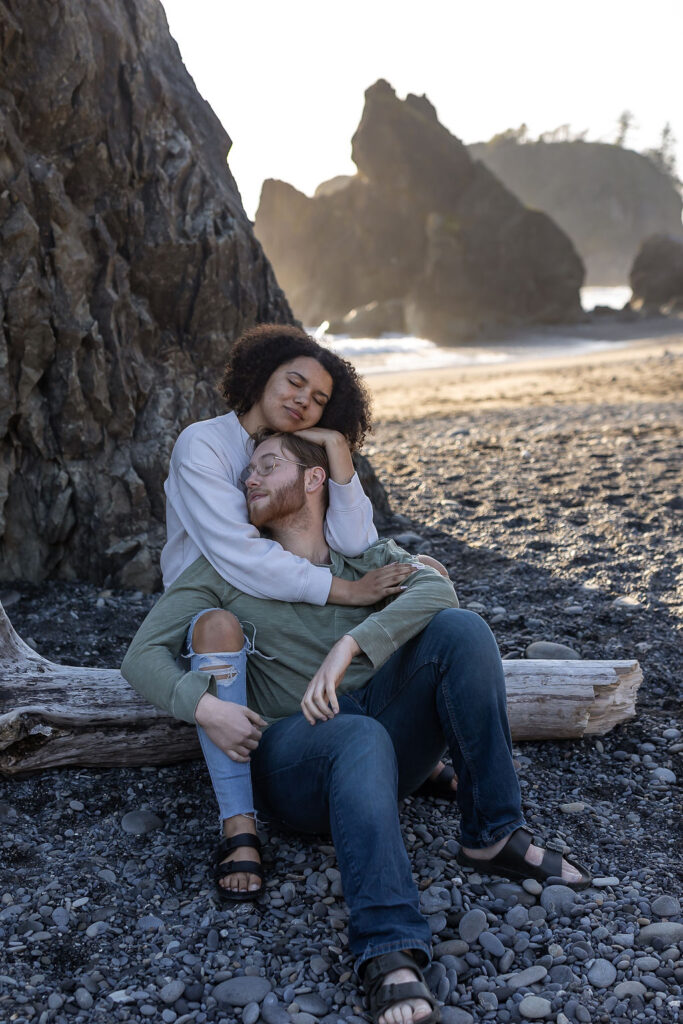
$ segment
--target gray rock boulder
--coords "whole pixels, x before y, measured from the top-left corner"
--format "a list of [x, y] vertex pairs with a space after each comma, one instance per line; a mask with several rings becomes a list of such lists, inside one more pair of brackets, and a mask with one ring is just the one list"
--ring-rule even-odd
[[173, 440], [186, 423], [222, 411], [214, 387], [231, 344], [244, 328], [258, 321], [291, 321], [291, 312], [243, 210], [239, 194], [226, 162], [230, 140], [186, 71], [158, 0], [5, 0], [0, 6], [0, 86], [0, 579], [83, 578], [137, 588], [152, 588], [158, 580], [158, 554], [163, 538], [163, 481]]

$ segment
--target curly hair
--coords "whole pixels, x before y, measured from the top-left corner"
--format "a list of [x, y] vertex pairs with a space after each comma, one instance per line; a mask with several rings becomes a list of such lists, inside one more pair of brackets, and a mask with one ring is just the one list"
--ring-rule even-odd
[[353, 451], [359, 449], [371, 427], [370, 399], [366, 388], [354, 367], [347, 361], [320, 345], [301, 329], [291, 325], [263, 324], [247, 330], [233, 346], [220, 386], [221, 393], [230, 407], [239, 415], [246, 413], [261, 397], [271, 375], [279, 366], [298, 357], [312, 357], [329, 373], [333, 381], [332, 395], [326, 405], [318, 425], [342, 433]]

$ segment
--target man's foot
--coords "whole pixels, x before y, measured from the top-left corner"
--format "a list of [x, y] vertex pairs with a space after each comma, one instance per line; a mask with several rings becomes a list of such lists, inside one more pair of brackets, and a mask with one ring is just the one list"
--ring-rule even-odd
[[437, 1001], [426, 985], [423, 976], [410, 951], [405, 950], [379, 955], [366, 963], [363, 979], [369, 1010], [376, 1024], [434, 1024], [440, 1020]]
[[[417, 1024], [431, 1014], [432, 1008], [426, 1000], [417, 998], [396, 1003], [379, 1016], [377, 1024]], [[387, 974], [384, 979], [384, 985], [408, 983], [418, 981], [418, 974], [410, 968], [401, 968]]]
[[[588, 871], [562, 858], [553, 851], [548, 851], [531, 843], [529, 829], [521, 828], [493, 845], [483, 849], [476, 849], [461, 847], [461, 852], [468, 861], [481, 862], [482, 868], [492, 873], [498, 873], [511, 878], [524, 878], [524, 863], [529, 865], [529, 876], [545, 880], [546, 877], [558, 877], [567, 885], [583, 888], [590, 883], [591, 877]], [[467, 866], [472, 866], [461, 859], [459, 854], [458, 859]]]
[[458, 779], [453, 767], [445, 765], [443, 761], [439, 761], [427, 779], [416, 791], [417, 795], [438, 799], [455, 800], [457, 789]]
[[[218, 885], [222, 888], [234, 892], [256, 892], [262, 888], [262, 880], [258, 875], [245, 872], [238, 872], [221, 877], [218, 881]], [[247, 834], [257, 836], [255, 820], [253, 815], [236, 815], [223, 821], [223, 835], [229, 839], [238, 834]], [[242, 846], [233, 850], [220, 864], [227, 864], [234, 861], [249, 861], [261, 864], [261, 859], [258, 850], [251, 847]]]

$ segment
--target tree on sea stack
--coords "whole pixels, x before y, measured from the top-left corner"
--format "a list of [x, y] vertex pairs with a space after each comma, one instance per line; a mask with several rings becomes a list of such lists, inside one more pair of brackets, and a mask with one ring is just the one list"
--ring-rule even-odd
[[[195, 729], [146, 703], [121, 676], [118, 670], [63, 666], [44, 659], [19, 638], [0, 603], [0, 773], [14, 775], [68, 765], [105, 766], [129, 766], [167, 764], [201, 756]], [[600, 735], [635, 715], [635, 698], [643, 676], [636, 661], [580, 661], [504, 660], [508, 710], [514, 740], [538, 740]]]

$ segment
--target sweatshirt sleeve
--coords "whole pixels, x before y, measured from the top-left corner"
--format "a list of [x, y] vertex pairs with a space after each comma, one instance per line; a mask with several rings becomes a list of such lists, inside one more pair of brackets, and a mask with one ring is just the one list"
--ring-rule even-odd
[[203, 579], [214, 574], [202, 557], [181, 574], [150, 611], [137, 632], [127, 652], [121, 667], [122, 675], [138, 693], [151, 703], [174, 717], [195, 725], [195, 709], [200, 698], [208, 691], [216, 695], [215, 678], [207, 672], [185, 672], [178, 664], [177, 659], [182, 650], [190, 622], [197, 613], [210, 608], [222, 606], [221, 595], [222, 586], [212, 586], [199, 579], [199, 568], [203, 565], [206, 571], [202, 575]]
[[[173, 496], [173, 505], [187, 534], [223, 579], [251, 596], [268, 599], [325, 605], [333, 578], [328, 570], [286, 551], [276, 542], [263, 537], [248, 521], [244, 493], [228, 475], [227, 468], [208, 440], [197, 434], [184, 434], [178, 440], [172, 456], [176, 492]], [[231, 469], [235, 479], [240, 468]]]
[[378, 540], [378, 534], [374, 525], [372, 504], [363, 489], [356, 472], [348, 484], [342, 485], [330, 480], [329, 485], [329, 495], [330, 499], [325, 524], [325, 535], [330, 547], [349, 557], [357, 556]]
[[[438, 612], [447, 608], [458, 607], [458, 601], [452, 583], [431, 567], [421, 567], [407, 578], [404, 584], [406, 589], [382, 608], [368, 617], [349, 632], [369, 659], [375, 669], [379, 668], [398, 648], [423, 630]], [[392, 540], [384, 545], [383, 559], [380, 564], [387, 564], [392, 561], [415, 562], [414, 557], [397, 546]]]

